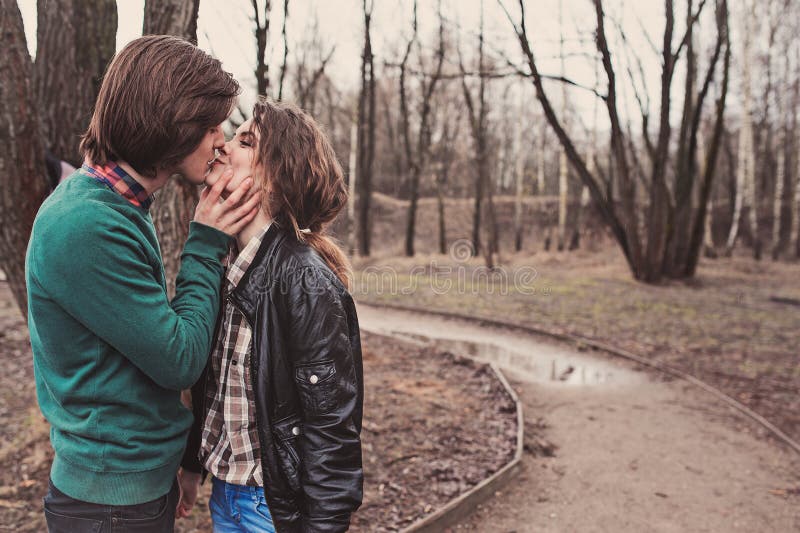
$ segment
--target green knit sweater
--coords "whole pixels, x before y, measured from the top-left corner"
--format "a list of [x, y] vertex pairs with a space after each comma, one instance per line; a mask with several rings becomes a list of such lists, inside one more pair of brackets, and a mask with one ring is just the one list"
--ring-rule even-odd
[[50, 476], [59, 490], [78, 500], [109, 505], [132, 505], [152, 500], [168, 493], [178, 468], [192, 421], [192, 413], [180, 403], [180, 390], [192, 386], [206, 364], [220, 301], [219, 291], [223, 273], [222, 259], [227, 252], [231, 237], [215, 229], [192, 221], [177, 280], [175, 297], [169, 302], [159, 246], [150, 214], [92, 178], [78, 171], [58, 187], [43, 204], [35, 220], [26, 258], [28, 315], [38, 402], [51, 427], [51, 440], [55, 455]]

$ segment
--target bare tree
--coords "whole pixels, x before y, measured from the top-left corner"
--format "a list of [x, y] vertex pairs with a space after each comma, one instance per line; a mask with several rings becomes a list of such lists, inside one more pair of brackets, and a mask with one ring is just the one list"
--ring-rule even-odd
[[739, 230], [744, 204], [747, 203], [751, 212], [755, 215], [756, 226], [750, 226], [750, 230], [753, 237], [753, 248], [757, 250], [757, 209], [755, 205], [755, 190], [754, 149], [753, 145], [751, 79], [752, 67], [752, 23], [755, 16], [755, 4], [751, 3], [747, 13], [743, 18], [743, 28], [742, 59], [741, 63], [743, 91], [742, 116], [739, 134], [738, 159], [736, 173], [736, 193], [733, 218], [726, 245], [726, 255], [731, 255], [739, 235]]
[[375, 108], [376, 94], [374, 64], [371, 35], [371, 21], [374, 4], [372, 0], [363, 0], [362, 4], [364, 19], [364, 43], [362, 52], [361, 75], [361, 87], [359, 95], [358, 114], [358, 152], [357, 173], [359, 177], [358, 188], [358, 200], [359, 220], [358, 224], [359, 240], [359, 251], [362, 256], [370, 255], [371, 227], [369, 219], [371, 201], [373, 165], [375, 150]]
[[327, 51], [319, 30], [319, 21], [316, 15], [309, 22], [309, 29], [306, 33], [309, 37], [299, 44], [300, 53], [295, 55], [294, 84], [294, 99], [299, 106], [313, 115], [316, 113], [316, 102], [319, 85], [326, 76], [325, 71], [335, 52], [335, 45], [330, 47]]
[[[681, 188], [700, 187], [702, 200], [687, 229], [689, 245], [684, 253], [674, 255], [675, 261], [666, 260], [669, 241], [680, 236], [670, 232], [670, 220], [674, 220], [678, 204], [667, 182], [667, 171], [670, 161], [670, 136], [671, 84], [677, 61], [690, 40], [693, 29], [707, 0], [701, 0], [695, 11], [690, 0], [687, 7], [687, 31], [673, 49], [674, 13], [672, 0], [664, 1], [665, 21], [661, 57], [661, 93], [658, 133], [654, 143], [650, 136], [647, 110], [642, 109], [643, 139], [651, 169], [646, 174], [637, 150], [632, 150], [633, 141], [624, 128], [618, 111], [616, 74], [605, 30], [606, 19], [602, 0], [594, 0], [596, 23], [595, 41], [606, 78], [606, 92], [603, 96], [611, 128], [611, 163], [607, 172], [591, 171], [558, 117], [544, 88], [542, 79], [528, 35], [525, 20], [525, 2], [520, 0], [518, 22], [505, 10], [518, 38], [528, 69], [528, 75], [536, 89], [538, 98], [549, 124], [555, 132], [581, 182], [586, 186], [601, 218], [617, 241], [635, 278], [647, 282], [656, 282], [664, 276], [685, 277], [693, 275], [702, 242], [707, 196], [714, 174], [714, 164], [706, 165], [704, 175], [698, 178], [696, 168], [696, 136], [703, 110], [702, 101], [716, 74], [721, 49], [727, 41], [727, 0], [716, 0], [717, 37], [714, 51], [697, 100], [690, 114], [690, 127], [686, 128], [688, 174], [676, 179], [683, 180]], [[727, 46], [723, 71], [723, 89], [717, 104], [717, 119], [708, 154], [708, 161], [713, 163], [717, 156], [727, 84]], [[644, 203], [638, 198], [636, 185], [640, 182], [649, 183], [649, 195]], [[620, 199], [619, 206], [613, 198], [617, 193]], [[641, 218], [641, 210], [647, 211]]]
[[[467, 73], [460, 47], [458, 47], [459, 65], [461, 72], [461, 81], [474, 148], [474, 157], [476, 173], [475, 202], [475, 209], [473, 217], [473, 246], [476, 253], [483, 252], [487, 267], [494, 268], [496, 256], [499, 250], [498, 233], [492, 192], [493, 182], [490, 178], [489, 144], [487, 83], [490, 73], [486, 66], [483, 1], [481, 4], [480, 27], [478, 37], [478, 66], [477, 73], [478, 81], [477, 94], [473, 95], [467, 81]], [[486, 204], [489, 221], [487, 246], [483, 247], [480, 239], [481, 223], [481, 212], [484, 194], [486, 194]]]
[[282, 37], [283, 47], [283, 57], [280, 72], [278, 94], [278, 99], [279, 101], [283, 99], [284, 82], [287, 69], [287, 61], [289, 49], [288, 45], [287, 28], [287, 23], [289, 15], [289, 0], [284, 0], [283, 7]]
[[796, 40], [794, 44], [795, 58], [795, 68], [792, 107], [792, 122], [794, 165], [793, 195], [790, 196], [791, 200], [790, 217], [790, 234], [789, 238], [790, 256], [796, 258], [800, 258], [800, 131], [798, 131], [798, 106], [800, 106], [800, 44]]
[[[558, 207], [557, 246], [557, 251], [564, 251], [566, 244], [566, 231], [569, 187], [568, 178], [569, 170], [566, 150], [562, 147], [559, 153]], [[559, 24], [560, 30], [559, 49], [561, 73], [562, 78], [566, 75], [565, 61], [564, 38], [563, 6], [564, 0], [559, 0]], [[561, 86], [561, 113], [563, 128], [569, 134], [570, 125], [567, 110], [567, 85], [562, 83]]]
[[517, 111], [517, 120], [515, 120], [515, 132], [514, 141], [515, 163], [514, 167], [515, 189], [514, 218], [514, 245], [515, 251], [519, 252], [522, 248], [523, 230], [523, 203], [524, 191], [525, 159], [526, 151], [523, 147], [524, 143], [525, 122], [524, 113], [524, 86], [519, 86], [519, 105]]
[[351, 126], [348, 165], [348, 190], [350, 200], [347, 205], [348, 223], [348, 236], [349, 254], [355, 254], [357, 239], [356, 232], [355, 201], [356, 195], [357, 165], [358, 125], [354, 119]]
[[116, 3], [112, 0], [66, 0], [58, 2], [37, 1], [37, 51], [34, 69], [34, 88], [46, 147], [59, 158], [77, 167], [83, 162], [78, 149], [81, 136], [88, 126], [105, 69], [114, 54], [117, 25]]
[[[771, 252], [772, 260], [778, 260], [781, 250], [783, 200], [784, 190], [784, 184], [786, 177], [786, 151], [787, 127], [784, 116], [786, 111], [785, 104], [785, 96], [780, 87], [776, 86], [774, 91], [777, 105], [777, 134], [775, 138], [775, 149], [777, 159], [773, 200], [773, 218]], [[784, 50], [785, 67], [784, 72], [787, 77], [790, 73], [788, 44]]]
[[[151, 211], [160, 244], [167, 282], [167, 289], [170, 296], [174, 295], [176, 278], [180, 265], [180, 257], [199, 196], [198, 188], [174, 175], [158, 193], [158, 199], [151, 207]], [[146, 0], [143, 34], [165, 34], [179, 36], [196, 43], [197, 16], [199, 7], [199, 0]]]
[[256, 40], [257, 47], [255, 75], [257, 84], [257, 94], [262, 95], [267, 95], [269, 88], [269, 64], [266, 56], [269, 39], [270, 20], [271, 10], [271, 0], [264, 0], [264, 5], [263, 12], [257, 0], [251, 0], [255, 21], [255, 26], [254, 33]]
[[[575, 223], [570, 241], [569, 249], [574, 250], [579, 248], [583, 221], [590, 203], [590, 194], [586, 185], [582, 185], [579, 206], [576, 213]], [[592, 121], [589, 134], [589, 139], [586, 159], [589, 172], [594, 174], [597, 170], [596, 153], [596, 148], [598, 140], [597, 129], [598, 101], [594, 99], [593, 104]], [[598, 91], [597, 84], [598, 74], [597, 69], [597, 65], [595, 65], [594, 82], [594, 90]]]
[[[409, 183], [410, 195], [405, 238], [405, 254], [410, 257], [415, 253], [414, 244], [420, 177], [426, 166], [431, 147], [431, 127], [430, 123], [431, 101], [437, 84], [441, 76], [445, 55], [444, 32], [444, 20], [441, 8], [441, 0], [438, 4], [439, 23], [438, 44], [435, 56], [436, 65], [432, 74], [426, 76], [424, 69], [420, 69], [420, 80], [419, 125], [416, 138], [412, 140], [412, 133], [410, 124], [411, 114], [408, 104], [408, 97], [406, 83], [408, 64], [412, 49], [418, 37], [417, 16], [417, 4], [415, 0], [413, 8], [412, 36], [408, 42], [400, 68], [399, 84], [403, 141], [405, 149], [405, 158], [410, 170]], [[423, 62], [422, 53], [418, 59]]]
[[15, 0], [0, 0], [0, 33], [3, 37], [3, 52], [0, 56], [0, 139], [4, 148], [0, 153], [0, 266], [6, 275], [14, 298], [23, 315], [27, 317], [27, 302], [25, 284], [25, 254], [35, 216], [48, 191], [43, 155], [44, 147], [39, 128], [38, 107], [33, 89], [33, 64], [29, 55], [20, 12]]
[[[666, 251], [663, 263], [663, 272], [670, 277], [684, 277], [694, 275], [703, 241], [702, 235], [705, 228], [705, 220], [724, 124], [724, 109], [728, 86], [730, 55], [727, 16], [727, 0], [716, 5], [717, 37], [705, 76], [697, 89], [697, 56], [693, 36], [694, 17], [691, 13], [691, 2], [687, 11], [687, 68], [684, 97], [684, 111], [679, 132], [675, 179], [673, 189], [674, 198], [670, 198], [666, 236]], [[722, 80], [715, 118], [714, 130], [708, 147], [705, 151], [706, 159], [699, 168], [697, 163], [698, 143], [704, 104], [714, 79], [717, 64], [722, 56], [723, 47], [726, 51], [722, 63]]]
[[402, 128], [400, 114], [395, 112], [395, 99], [399, 97], [392, 89], [395, 82], [388, 73], [384, 73], [383, 82], [379, 87], [378, 94], [382, 109], [383, 123], [391, 162], [390, 171], [385, 173], [391, 177], [392, 195], [399, 196], [406, 172], [406, 166], [404, 158], [405, 151], [401, 140]]
[[448, 85], [444, 84], [437, 96], [436, 102], [438, 130], [437, 140], [432, 155], [435, 162], [435, 186], [437, 203], [438, 223], [438, 245], [439, 253], [446, 254], [447, 250], [445, 198], [450, 180], [450, 172], [457, 155], [456, 143], [459, 137], [462, 114], [454, 106], [454, 97], [448, 90]]

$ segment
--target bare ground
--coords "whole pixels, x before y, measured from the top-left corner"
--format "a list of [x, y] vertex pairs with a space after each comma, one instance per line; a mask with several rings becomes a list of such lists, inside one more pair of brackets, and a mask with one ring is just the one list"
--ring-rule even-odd
[[[716, 386], [773, 422], [798, 441], [800, 435], [800, 307], [792, 302], [800, 303], [800, 263], [757, 261], [742, 256], [703, 262], [695, 279], [688, 281], [671, 281], [653, 286], [633, 281], [617, 249], [607, 246], [593, 252], [543, 252], [507, 255], [497, 271], [490, 275], [477, 257], [464, 262], [445, 255], [419, 255], [414, 258], [379, 257], [359, 260], [356, 295], [361, 301], [402, 304], [464, 313], [585, 336], [678, 368]], [[533, 273], [525, 283], [515, 284], [514, 277], [525, 271]]]
[[553, 340], [465, 322], [361, 305], [358, 313], [365, 328], [400, 335], [413, 335], [436, 346], [449, 345], [455, 351], [498, 362], [510, 376], [526, 412], [526, 439], [522, 473], [511, 485], [477, 508], [476, 512], [453, 530], [490, 532], [597, 531], [721, 532], [738, 531], [779, 532], [800, 531], [800, 456], [766, 438], [763, 428], [696, 387], [609, 356], [583, 353]]

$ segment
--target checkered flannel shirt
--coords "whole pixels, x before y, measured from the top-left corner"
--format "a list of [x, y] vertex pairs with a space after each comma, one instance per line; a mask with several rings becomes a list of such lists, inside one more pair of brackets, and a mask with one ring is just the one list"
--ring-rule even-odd
[[252, 337], [252, 332], [244, 316], [226, 297], [238, 284], [253, 260], [270, 225], [268, 225], [259, 234], [252, 238], [231, 264], [233, 249], [229, 257], [229, 265], [226, 271], [225, 295], [222, 321], [211, 356], [213, 377], [207, 389], [207, 399], [210, 403], [210, 408], [204, 422], [200, 452], [200, 460], [212, 475], [231, 484], [257, 486], [263, 485], [254, 396], [252, 386], [250, 360]]
[[112, 162], [108, 162], [105, 166], [91, 165], [84, 163], [81, 168], [81, 172], [99, 181], [128, 200], [132, 204], [148, 210], [153, 201], [153, 196], [149, 195], [141, 185], [118, 165]]

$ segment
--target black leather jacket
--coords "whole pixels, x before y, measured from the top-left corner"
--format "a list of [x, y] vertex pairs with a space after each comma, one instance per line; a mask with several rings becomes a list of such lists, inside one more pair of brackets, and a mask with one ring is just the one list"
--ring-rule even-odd
[[[359, 327], [354, 303], [351, 296], [316, 251], [273, 221], [252, 263], [229, 298], [245, 316], [253, 331], [251, 365], [266, 500], [278, 532], [338, 532], [348, 530], [351, 514], [362, 504], [363, 474], [360, 436], [363, 400], [363, 374]], [[183, 467], [199, 473], [202, 467], [197, 459], [203, 422], [206, 416], [205, 389], [208, 379], [212, 379], [210, 363], [192, 391], [195, 423], [190, 434]]]

